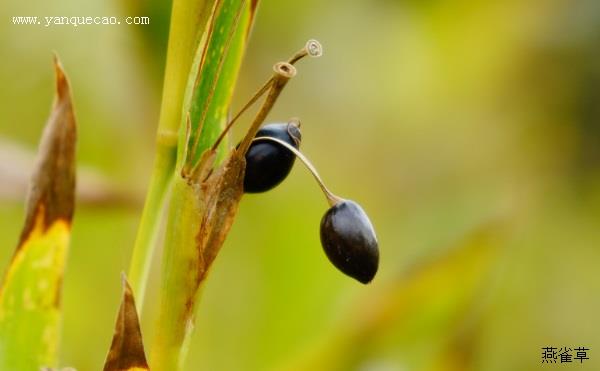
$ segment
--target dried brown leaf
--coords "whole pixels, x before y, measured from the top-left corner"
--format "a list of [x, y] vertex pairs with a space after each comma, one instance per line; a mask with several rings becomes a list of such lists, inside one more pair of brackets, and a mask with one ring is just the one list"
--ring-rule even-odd
[[200, 263], [205, 265], [199, 270], [202, 274], [197, 278], [201, 281], [218, 253], [231, 227], [243, 193], [243, 182], [245, 167], [245, 156], [238, 151], [233, 150], [221, 167], [208, 178], [202, 185], [203, 190], [202, 195], [204, 204], [206, 208], [202, 217], [201, 227], [196, 240], [198, 248], [203, 259]]
[[123, 277], [123, 296], [115, 328], [112, 344], [105, 363], [104, 371], [118, 371], [149, 370], [148, 364], [145, 355], [142, 336], [139, 321], [132, 290], [124, 275]]
[[56, 55], [54, 61], [56, 80], [56, 94], [51, 113], [46, 124], [38, 152], [38, 163], [32, 179], [28, 197], [26, 219], [20, 240], [19, 246], [25, 241], [33, 229], [38, 218], [38, 213], [43, 213], [42, 223], [45, 229], [55, 221], [61, 219], [70, 223], [74, 209], [75, 173], [76, 124], [69, 84], [61, 64]]
[[62, 280], [70, 238], [70, 229], [74, 206], [76, 125], [68, 80], [56, 56], [54, 62], [56, 78], [56, 96], [40, 144], [36, 167], [31, 182], [27, 203], [26, 220], [16, 249], [0, 287], [0, 369], [17, 371], [38, 369], [42, 366], [54, 366], [57, 361], [61, 311], [60, 307]]

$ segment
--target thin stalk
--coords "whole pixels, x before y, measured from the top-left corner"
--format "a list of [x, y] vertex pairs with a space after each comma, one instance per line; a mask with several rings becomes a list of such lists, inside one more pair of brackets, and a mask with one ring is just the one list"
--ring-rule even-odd
[[[211, 148], [214, 151], [231, 128], [244, 112], [245, 112], [274, 85], [277, 76], [271, 76], [263, 85], [229, 122], [225, 127]], [[307, 41], [304, 47], [289, 58], [287, 62], [282, 62], [273, 68], [278, 68], [280, 64], [285, 63], [292, 65], [306, 56], [310, 56], [314, 58], [322, 56], [323, 52], [322, 45], [316, 40], [312, 39]], [[293, 73], [295, 76], [295, 69]]]
[[268, 91], [271, 86], [273, 82], [273, 78], [271, 77], [253, 96], [242, 108], [230, 121], [223, 130], [211, 148], [213, 151], [217, 149], [221, 141], [222, 141], [233, 125], [245, 111], [251, 107], [256, 101]]
[[342, 201], [342, 199], [331, 192], [325, 185], [317, 170], [307, 157], [301, 152], [291, 145], [286, 142], [276, 138], [272, 137], [263, 136], [261, 137], [254, 138], [253, 142], [256, 141], [263, 141], [265, 140], [275, 142], [283, 146], [287, 149], [291, 151], [294, 155], [300, 159], [302, 163], [306, 166], [317, 182], [324, 194], [330, 206], [333, 206]]
[[299, 60], [308, 55], [314, 58], [322, 56], [323, 52], [323, 49], [321, 45], [317, 40], [312, 39], [308, 40], [304, 47], [290, 58], [287, 62], [293, 65]]
[[158, 235], [165, 197], [172, 179], [176, 158], [176, 136], [167, 139], [162, 135], [157, 142], [157, 153], [153, 171], [134, 245], [128, 276], [137, 301], [137, 309], [141, 314], [144, 301], [146, 287], [154, 249]]
[[[268, 90], [268, 95], [256, 115], [252, 125], [245, 137], [237, 149], [241, 153], [245, 154], [253, 138], [268, 114], [271, 110], [281, 92], [287, 83], [296, 73], [295, 67], [285, 62], [279, 62], [274, 66], [275, 74], [254, 96], [250, 101], [226, 127], [221, 133], [211, 148], [213, 154], [220, 142], [238, 117], [253, 103]], [[204, 168], [206, 158], [200, 158], [193, 168], [189, 171], [184, 168], [184, 170], [187, 174], [191, 174], [191, 178], [198, 179], [203, 179], [204, 177], [198, 175], [200, 171]]]
[[287, 83], [296, 74], [296, 70], [294, 66], [286, 62], [278, 62], [273, 68], [275, 72], [269, 93], [260, 109], [257, 113], [251, 126], [237, 149], [240, 153], [245, 154], [247, 151], [254, 137], [268, 114], [271, 110], [280, 94]]

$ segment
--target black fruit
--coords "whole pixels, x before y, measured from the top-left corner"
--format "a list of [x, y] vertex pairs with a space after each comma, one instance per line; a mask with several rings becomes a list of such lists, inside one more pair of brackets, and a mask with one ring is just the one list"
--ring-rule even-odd
[[[244, 180], [244, 191], [247, 193], [258, 193], [267, 191], [275, 187], [285, 179], [291, 170], [296, 156], [291, 152], [280, 144], [263, 140], [256, 140], [250, 146], [245, 156], [246, 160], [246, 166]], [[298, 121], [290, 121], [292, 122], [281, 124], [269, 124], [262, 127], [257, 133], [255, 137], [271, 137], [279, 139], [298, 149], [301, 141], [301, 134]]]
[[362, 208], [355, 202], [348, 200], [342, 200], [330, 208], [322, 218], [320, 233], [322, 246], [327, 256], [334, 266], [347, 275], [352, 277], [364, 284], [369, 283], [374, 277], [378, 269], [379, 257], [378, 244], [374, 229], [368, 217]]

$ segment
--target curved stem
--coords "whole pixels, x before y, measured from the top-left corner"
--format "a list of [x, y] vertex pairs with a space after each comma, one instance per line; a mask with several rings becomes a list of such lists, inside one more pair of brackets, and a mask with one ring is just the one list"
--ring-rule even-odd
[[273, 77], [273, 82], [270, 88], [269, 93], [259, 111], [258, 111], [250, 128], [241, 142], [237, 150], [242, 154], [245, 155], [252, 141], [266, 117], [271, 110], [283, 89], [289, 80], [295, 76], [296, 70], [293, 65], [285, 62], [279, 62], [273, 66], [275, 73]]
[[316, 40], [312, 39], [307, 41], [306, 45], [289, 59], [288, 62], [293, 65], [299, 60], [308, 55], [312, 57], [318, 57], [322, 56], [323, 52], [322, 45]]
[[261, 137], [257, 137], [252, 141], [261, 141], [266, 140], [270, 141], [275, 142], [283, 146], [287, 149], [291, 151], [296, 157], [298, 157], [311, 173], [319, 185], [325, 196], [330, 206], [333, 206], [342, 201], [342, 199], [331, 192], [325, 185], [323, 181], [318, 173], [316, 169], [304, 154], [294, 147], [286, 142], [276, 138], [272, 137], [263, 136]]
[[[263, 85], [242, 108], [229, 122], [225, 127], [213, 145], [211, 150], [215, 150], [234, 124], [244, 112], [248, 110], [252, 105], [272, 87], [274, 86], [277, 78], [277, 76], [271, 76]], [[305, 46], [288, 59], [287, 64], [293, 65], [306, 56], [316, 57], [320, 57], [323, 52], [322, 45], [316, 40], [312, 39], [307, 41]], [[283, 86], [280, 87], [282, 90]]]
[[233, 125], [241, 115], [257, 101], [260, 97], [266, 93], [273, 83], [274, 80], [272, 76], [253, 96], [244, 106], [230, 121], [223, 130], [213, 145], [211, 150], [215, 150]]

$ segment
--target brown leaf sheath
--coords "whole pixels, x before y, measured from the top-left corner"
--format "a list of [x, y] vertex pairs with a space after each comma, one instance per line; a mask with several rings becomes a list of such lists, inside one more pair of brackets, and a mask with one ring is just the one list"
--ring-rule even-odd
[[[184, 315], [186, 323], [193, 317], [195, 300], [199, 287], [206, 277], [209, 269], [221, 248], [234, 220], [241, 199], [243, 195], [243, 182], [245, 167], [245, 156], [233, 149], [222, 165], [210, 174], [206, 180], [200, 183], [201, 190], [196, 189], [196, 194], [200, 194], [200, 203], [203, 207], [200, 226], [195, 241], [198, 253], [197, 267], [194, 268], [196, 280], [187, 300], [186, 311]], [[206, 162], [196, 174], [208, 174], [206, 168], [210, 168], [212, 163]], [[187, 178], [191, 187], [198, 188], [198, 178], [191, 179]], [[208, 150], [202, 156], [211, 157]]]
[[204, 267], [200, 269], [198, 278], [199, 284], [204, 278], [208, 269], [214, 260], [230, 229], [236, 214], [243, 192], [243, 182], [245, 167], [245, 156], [234, 149], [221, 167], [209, 177], [207, 181], [202, 184], [203, 192], [205, 196], [205, 204], [207, 208], [202, 218], [201, 227], [196, 239], [197, 245], [200, 250]]
[[49, 117], [40, 143], [36, 168], [31, 180], [27, 203], [26, 219], [19, 242], [19, 248], [27, 238], [40, 216], [45, 229], [58, 219], [66, 220], [70, 225], [74, 209], [75, 177], [76, 122], [74, 114], [69, 82], [60, 62], [55, 55], [54, 62], [56, 81], [56, 94], [51, 112]]
[[140, 326], [132, 290], [124, 275], [123, 277], [123, 296], [115, 328], [112, 344], [105, 363], [104, 371], [123, 371], [135, 369], [138, 370], [149, 370], [145, 355]]
[[[237, 149], [232, 149], [228, 156], [222, 165], [214, 171], [210, 170], [213, 164], [215, 148], [209, 149], [201, 155], [201, 161], [191, 174], [182, 173], [190, 186], [194, 187], [196, 195], [200, 198], [200, 203], [203, 207], [199, 232], [196, 236], [196, 245], [198, 249], [198, 266], [196, 270], [196, 280], [187, 300], [185, 319], [186, 323], [192, 316], [195, 300], [199, 286], [206, 277], [208, 270], [219, 251], [230, 229], [236, 214], [243, 192], [243, 182], [246, 163], [245, 154], [253, 137], [290, 78], [294, 76], [296, 72], [294, 67], [286, 63], [279, 63], [274, 66], [275, 71], [273, 83], [265, 102], [257, 114], [249, 130]], [[207, 179], [203, 181], [203, 174], [210, 174]], [[196, 188], [200, 185], [200, 189]]]

